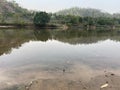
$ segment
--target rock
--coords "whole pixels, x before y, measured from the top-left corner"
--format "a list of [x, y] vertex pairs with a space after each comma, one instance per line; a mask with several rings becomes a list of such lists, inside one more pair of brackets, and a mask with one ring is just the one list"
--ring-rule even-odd
[[112, 76], [116, 75], [112, 73], [111, 76]]
[[108, 83], [105, 84], [100, 87], [101, 89], [104, 88], [108, 87]]

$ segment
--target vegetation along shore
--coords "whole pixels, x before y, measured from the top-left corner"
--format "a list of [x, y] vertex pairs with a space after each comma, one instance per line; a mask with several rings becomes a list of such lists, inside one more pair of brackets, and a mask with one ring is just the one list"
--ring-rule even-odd
[[12, 1], [0, 0], [0, 13], [1, 11], [0, 18], [0, 28], [21, 28], [19, 27], [28, 28], [37, 28], [35, 27], [44, 28], [42, 27], [51, 28], [62, 27], [63, 29], [67, 29], [73, 27], [83, 28], [90, 29], [94, 29], [102, 27], [105, 28], [115, 29], [120, 27], [120, 14], [118, 13], [111, 14], [104, 12], [101, 11], [96, 9], [84, 8], [78, 8], [76, 7], [59, 11], [54, 13], [49, 13], [41, 11], [32, 11], [25, 9], [21, 7], [14, 1]]

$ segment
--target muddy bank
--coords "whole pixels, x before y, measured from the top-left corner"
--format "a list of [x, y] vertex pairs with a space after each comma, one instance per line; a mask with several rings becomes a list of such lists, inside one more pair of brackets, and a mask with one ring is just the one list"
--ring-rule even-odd
[[5, 23], [7, 24], [0, 24], [0, 29], [18, 29], [22, 28], [23, 29], [52, 29], [63, 28], [65, 27], [58, 25], [60, 26], [56, 25], [48, 25], [42, 26], [44, 25], [38, 26], [33, 25], [35, 24], [11, 24], [7, 23], [9, 24]]
[[77, 80], [73, 81], [75, 80], [62, 79], [58, 78], [60, 79], [43, 79], [32, 81], [26, 86], [25, 85], [25, 90], [120, 90], [120, 76], [116, 75], [113, 73], [105, 73], [104, 75], [100, 75], [93, 78], [91, 78], [91, 80], [87, 82], [85, 82], [81, 80]]

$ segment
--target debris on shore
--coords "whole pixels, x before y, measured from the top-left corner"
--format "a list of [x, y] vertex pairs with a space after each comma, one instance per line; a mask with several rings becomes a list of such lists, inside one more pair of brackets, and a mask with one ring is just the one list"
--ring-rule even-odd
[[41, 80], [32, 81], [32, 84], [28, 85], [26, 89], [27, 90], [120, 90], [120, 76], [118, 76], [112, 73], [106, 73], [106, 75], [103, 75], [97, 76], [93, 78], [88, 82], [83, 82], [79, 80], [75, 80], [74, 82], [74, 80], [60, 79], [61, 78], [57, 79], [39, 79]]

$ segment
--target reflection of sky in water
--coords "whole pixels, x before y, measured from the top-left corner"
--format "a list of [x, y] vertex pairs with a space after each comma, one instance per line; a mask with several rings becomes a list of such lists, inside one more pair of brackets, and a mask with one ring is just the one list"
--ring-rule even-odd
[[73, 63], [76, 62], [84, 63], [88, 65], [95, 66], [108, 67], [112, 67], [116, 66], [116, 67], [120, 65], [119, 58], [120, 60], [120, 54], [119, 56], [120, 50], [120, 43], [118, 42], [113, 41], [108, 39], [108, 40], [103, 41], [99, 41], [98, 43], [89, 44], [85, 44], [73, 45], [67, 44], [54, 40], [48, 40], [47, 42], [35, 41], [31, 41], [22, 45], [21, 47], [17, 49], [13, 49], [11, 53], [9, 54], [5, 54], [1, 56], [0, 57], [0, 66], [5, 68], [6, 67], [15, 67], [22, 66], [20, 67], [27, 65], [41, 64], [46, 64], [46, 65], [51, 63], [52, 65], [61, 63], [69, 61]]
[[[112, 32], [113, 31], [109, 32], [108, 31], [104, 32], [87, 31], [71, 30], [66, 31], [56, 30], [4, 30], [0, 30], [0, 83], [0, 90], [1, 90], [1, 87], [23, 83], [28, 82], [35, 79], [58, 78], [60, 77], [74, 80], [77, 79], [84, 79], [88, 81], [90, 78], [102, 73], [104, 73], [104, 71], [112, 71], [118, 73], [120, 72], [120, 63], [119, 61], [120, 57], [119, 52], [120, 54], [120, 33], [116, 31]], [[65, 69], [67, 73], [63, 74], [63, 73], [63, 69]]]

